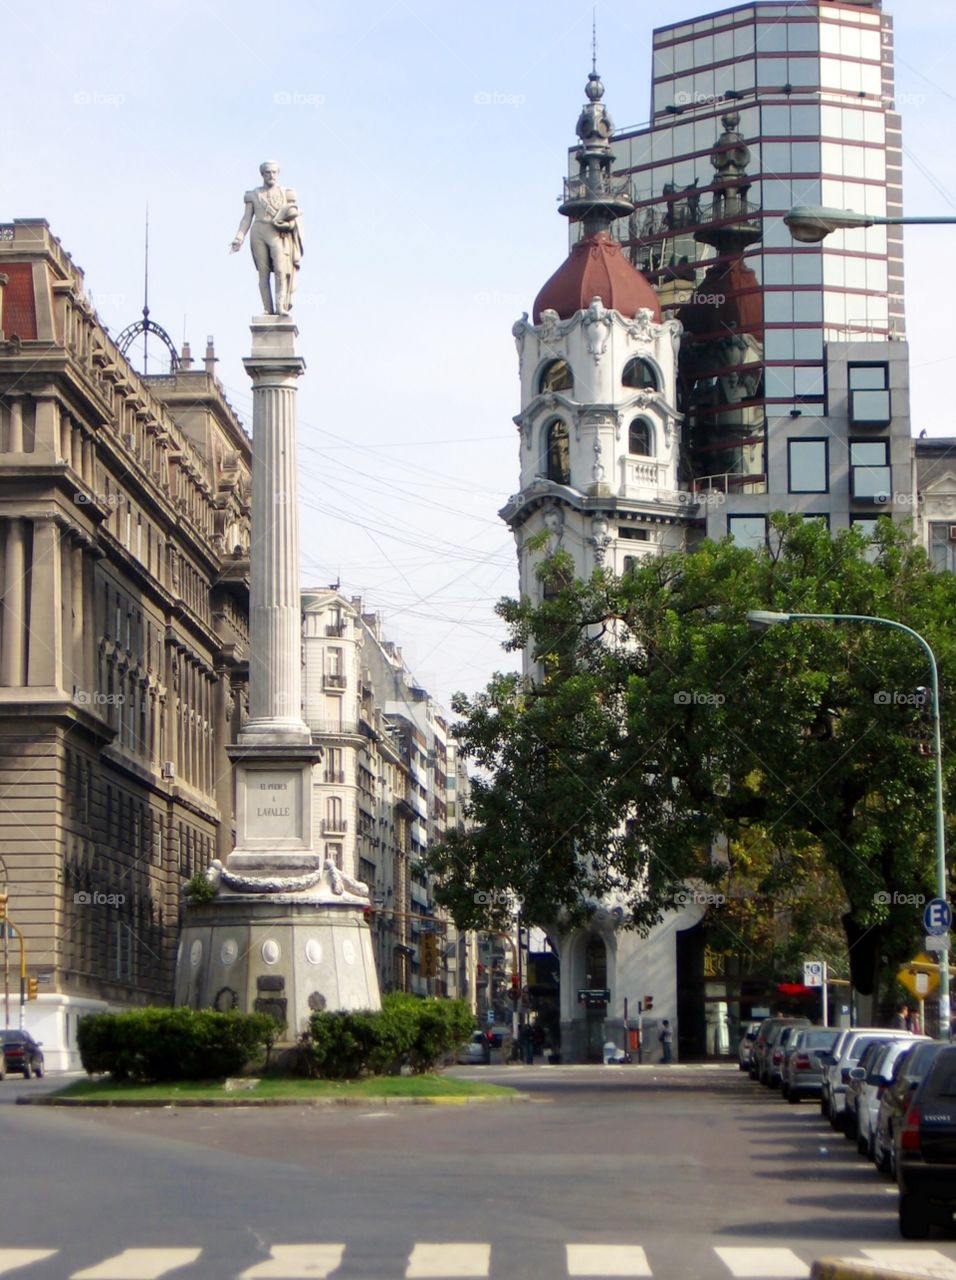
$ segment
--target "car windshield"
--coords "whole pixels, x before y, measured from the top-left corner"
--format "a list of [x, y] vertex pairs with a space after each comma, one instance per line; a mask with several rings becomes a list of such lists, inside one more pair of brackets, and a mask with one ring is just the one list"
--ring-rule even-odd
[[925, 1087], [928, 1096], [951, 1098], [956, 1098], [956, 1055], [947, 1054], [943, 1061], [934, 1063], [932, 1071], [927, 1077]]
[[848, 1062], [859, 1062], [859, 1060], [869, 1046], [879, 1041], [881, 1037], [874, 1036], [870, 1037], [862, 1037], [849, 1047], [845, 1057]]
[[24, 1033], [14, 1030], [4, 1030], [0, 1032], [0, 1043], [9, 1044], [25, 1043], [27, 1038]]

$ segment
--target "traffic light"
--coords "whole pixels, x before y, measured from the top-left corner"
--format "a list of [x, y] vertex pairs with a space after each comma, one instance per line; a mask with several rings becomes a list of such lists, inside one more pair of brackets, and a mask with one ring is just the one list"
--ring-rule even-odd
[[0, 892], [0, 923], [5, 922], [7, 917], [7, 908], [8, 894], [5, 892]]
[[438, 964], [438, 953], [437, 938], [435, 934], [431, 932], [421, 934], [419, 947], [420, 951], [420, 972], [422, 977], [431, 978], [436, 977]]
[[28, 977], [27, 982], [27, 1000], [34, 1000], [38, 998], [38, 979], [35, 977]]
[[509, 998], [512, 1002], [517, 1003], [520, 997], [520, 982], [517, 974], [513, 974], [511, 978], [510, 985]]
[[371, 906], [367, 906], [363, 908], [363, 916], [366, 924], [370, 924], [372, 922], [373, 914], [373, 910]]
[[653, 995], [645, 995], [642, 1006], [643, 1012], [649, 1012], [653, 1010]]

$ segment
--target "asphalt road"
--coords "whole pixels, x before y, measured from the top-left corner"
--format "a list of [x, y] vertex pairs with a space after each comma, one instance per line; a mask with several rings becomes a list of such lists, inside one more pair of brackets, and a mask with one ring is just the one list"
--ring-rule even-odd
[[[3, 1181], [0, 1196], [0, 1276], [26, 1280], [156, 1280], [168, 1276], [191, 1280], [301, 1280], [328, 1275], [338, 1280], [398, 1280], [405, 1277], [488, 1276], [495, 1280], [541, 1280], [570, 1276], [654, 1276], [678, 1280], [807, 1276], [814, 1257], [837, 1255], [947, 1262], [956, 1278], [956, 1238], [906, 1246], [897, 1235], [895, 1189], [822, 1121], [814, 1103], [790, 1107], [730, 1067], [460, 1068], [455, 1073], [518, 1084], [531, 1095], [525, 1103], [470, 1107], [76, 1110], [4, 1106], [0, 1110]], [[49, 1084], [9, 1078], [0, 1085], [0, 1102]]]

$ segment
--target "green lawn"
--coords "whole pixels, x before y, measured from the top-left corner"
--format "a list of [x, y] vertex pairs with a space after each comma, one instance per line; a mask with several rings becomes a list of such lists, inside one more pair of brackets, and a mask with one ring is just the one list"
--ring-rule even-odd
[[213, 1099], [288, 1099], [306, 1102], [317, 1099], [340, 1098], [433, 1098], [457, 1100], [483, 1096], [514, 1097], [516, 1090], [491, 1084], [433, 1075], [378, 1077], [353, 1081], [333, 1081], [278, 1078], [264, 1078], [254, 1088], [226, 1091], [223, 1084], [217, 1081], [180, 1082], [164, 1084], [117, 1083], [110, 1080], [86, 1080], [73, 1082], [50, 1097], [77, 1100], [174, 1102]]

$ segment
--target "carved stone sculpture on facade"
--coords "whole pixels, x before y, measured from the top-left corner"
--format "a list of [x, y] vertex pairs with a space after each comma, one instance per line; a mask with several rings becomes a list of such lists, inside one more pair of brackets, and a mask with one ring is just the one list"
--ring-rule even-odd
[[303, 251], [301, 216], [294, 189], [278, 186], [278, 165], [272, 161], [265, 161], [259, 166], [264, 185], [244, 193], [245, 207], [243, 217], [230, 247], [231, 252], [237, 252], [251, 229], [250, 247], [259, 278], [259, 286], [263, 309], [266, 314], [287, 315], [291, 309], [296, 280]]

